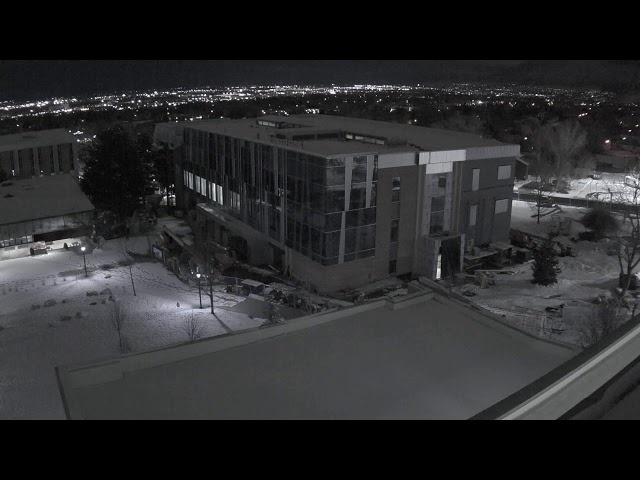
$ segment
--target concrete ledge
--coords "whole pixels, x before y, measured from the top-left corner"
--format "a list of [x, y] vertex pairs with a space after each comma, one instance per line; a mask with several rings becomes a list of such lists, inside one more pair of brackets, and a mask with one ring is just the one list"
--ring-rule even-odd
[[559, 419], [572, 410], [582, 402], [594, 394], [634, 362], [640, 347], [640, 315], [637, 315], [601, 341], [585, 350], [547, 374], [506, 398], [471, 418], [477, 420], [500, 419], [532, 419], [536, 418]]
[[596, 391], [606, 384], [609, 380], [617, 375], [637, 358], [640, 350], [640, 325], [620, 339], [573, 371], [514, 409], [499, 417], [499, 419], [511, 420], [516, 419], [530, 419], [534, 420], [559, 418]]
[[387, 298], [385, 301], [385, 308], [392, 310], [398, 310], [410, 306], [422, 303], [434, 298], [435, 294], [431, 291], [421, 291], [399, 297], [391, 298]]
[[61, 382], [64, 388], [76, 388], [121, 380], [124, 374], [192, 358], [251, 343], [272, 338], [296, 331], [323, 324], [358, 313], [380, 308], [385, 306], [385, 300], [378, 301], [348, 308], [315, 314], [300, 318], [292, 322], [265, 328], [259, 328], [236, 334], [230, 334], [207, 339], [192, 343], [187, 343], [144, 352], [130, 354], [117, 359], [110, 359], [90, 365], [66, 366], [59, 367]]
[[433, 281], [422, 277], [418, 280], [424, 284], [437, 291], [452, 302], [463, 305], [476, 311], [507, 327], [520, 332], [532, 338], [576, 351], [582, 351], [581, 347], [555, 339], [543, 338], [534, 334], [530, 331], [506, 321], [498, 315], [468, 299], [468, 298], [453, 292], [450, 292], [445, 288]]
[[111, 382], [121, 380], [123, 373], [119, 361], [110, 361], [112, 362], [102, 364], [95, 366], [88, 366], [66, 371], [69, 384], [72, 388], [79, 386], [87, 386]]

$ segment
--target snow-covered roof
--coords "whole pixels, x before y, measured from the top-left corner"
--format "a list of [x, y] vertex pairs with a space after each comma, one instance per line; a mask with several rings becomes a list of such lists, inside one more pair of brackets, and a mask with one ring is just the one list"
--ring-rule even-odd
[[70, 143], [74, 143], [73, 135], [67, 129], [50, 129], [52, 130], [29, 131], [17, 134], [13, 134], [0, 136], [0, 151], [20, 150], [21, 149]]
[[[302, 114], [283, 117], [273, 116], [235, 120], [225, 119], [218, 119], [168, 124], [179, 130], [185, 128], [205, 131], [296, 150], [327, 157], [345, 155], [376, 153], [391, 153], [429, 151], [447, 151], [474, 148], [505, 146], [506, 144], [490, 139], [484, 139], [479, 135], [426, 127], [356, 118], [315, 114]], [[328, 137], [333, 133], [350, 134], [355, 138], [351, 140], [332, 138], [311, 139], [302, 137], [306, 135], [324, 135]], [[257, 124], [260, 120], [275, 123], [277, 119], [286, 122], [285, 129]], [[370, 142], [356, 140], [355, 136], [367, 137]], [[376, 138], [385, 144], [375, 143]]]
[[45, 176], [21, 180], [15, 180], [1, 184], [0, 189], [0, 225], [22, 222], [32, 220], [75, 214], [92, 211], [94, 208], [87, 196], [83, 193], [74, 177], [70, 174], [63, 174], [59, 175]]
[[521, 333], [460, 304], [438, 296], [402, 307], [388, 308], [384, 301], [299, 319], [272, 327], [125, 357], [96, 364], [59, 367], [61, 381], [71, 418], [106, 419], [465, 419], [485, 409], [530, 383], [572, 357], [576, 352]]

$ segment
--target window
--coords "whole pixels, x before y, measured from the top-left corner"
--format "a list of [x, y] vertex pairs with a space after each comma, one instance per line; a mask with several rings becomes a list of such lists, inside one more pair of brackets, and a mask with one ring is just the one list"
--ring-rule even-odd
[[399, 221], [400, 220], [396, 219], [391, 221], [391, 225], [390, 240], [392, 242], [397, 242], [398, 240]]
[[469, 222], [469, 226], [474, 226], [476, 225], [477, 213], [477, 205], [471, 205], [470, 208]]
[[351, 183], [353, 184], [362, 183], [366, 182], [367, 169], [366, 164], [362, 165], [354, 165], [352, 171], [352, 176]]
[[506, 165], [502, 166], [498, 166], [498, 180], [505, 179], [510, 179], [511, 177], [511, 165]]
[[390, 245], [389, 254], [389, 258], [392, 259], [396, 259], [397, 257], [398, 242], [391, 242]]
[[430, 234], [439, 234], [443, 232], [444, 228], [444, 212], [431, 212], [430, 229]]
[[495, 214], [506, 213], [508, 210], [509, 203], [509, 199], [500, 199], [502, 200], [497, 200], [495, 206]]
[[395, 219], [399, 218], [399, 202], [395, 202], [391, 203], [391, 219]]
[[431, 212], [440, 211], [444, 211], [445, 203], [445, 196], [435, 196], [437, 197], [432, 197], [431, 204]]
[[400, 197], [400, 177], [395, 177], [393, 178], [392, 191], [392, 197], [391, 202], [395, 202], [399, 201]]
[[438, 234], [443, 232], [444, 226], [444, 218], [445, 200], [445, 196], [436, 196], [431, 198], [431, 207], [430, 230], [430, 234]]
[[438, 187], [441, 188], [446, 188], [446, 177], [442, 176], [438, 178]]
[[350, 194], [350, 202], [349, 209], [351, 210], [365, 208], [366, 206], [366, 184], [359, 184], [357, 185], [353, 185]]
[[480, 169], [473, 169], [472, 187], [472, 191], [477, 191], [479, 188], [479, 181]]

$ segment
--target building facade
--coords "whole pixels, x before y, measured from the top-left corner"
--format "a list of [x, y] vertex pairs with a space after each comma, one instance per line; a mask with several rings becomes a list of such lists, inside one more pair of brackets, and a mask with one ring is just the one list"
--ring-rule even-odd
[[256, 265], [269, 264], [322, 292], [348, 289], [392, 275], [414, 274], [436, 279], [461, 270], [467, 237], [480, 244], [508, 240], [511, 196], [504, 192], [513, 187], [514, 164], [520, 148], [469, 134], [383, 122], [322, 115], [299, 115], [283, 117], [269, 116], [256, 119], [200, 121], [157, 125], [155, 140], [175, 147], [177, 205], [187, 210], [195, 209], [209, 239], [234, 249], [245, 261]]
[[8, 179], [21, 179], [39, 176], [71, 173], [77, 176], [78, 164], [76, 149], [76, 142], [69, 130], [61, 129], [53, 129], [0, 136], [0, 166]]

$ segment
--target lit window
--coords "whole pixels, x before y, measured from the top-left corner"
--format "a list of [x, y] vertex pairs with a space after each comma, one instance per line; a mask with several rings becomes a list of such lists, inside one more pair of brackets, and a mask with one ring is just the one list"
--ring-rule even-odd
[[499, 166], [498, 169], [498, 178], [499, 180], [504, 179], [510, 179], [511, 177], [511, 165], [505, 165], [503, 166]]
[[502, 200], [497, 200], [495, 206], [495, 214], [506, 213], [508, 210], [509, 203], [509, 199], [500, 199]]

